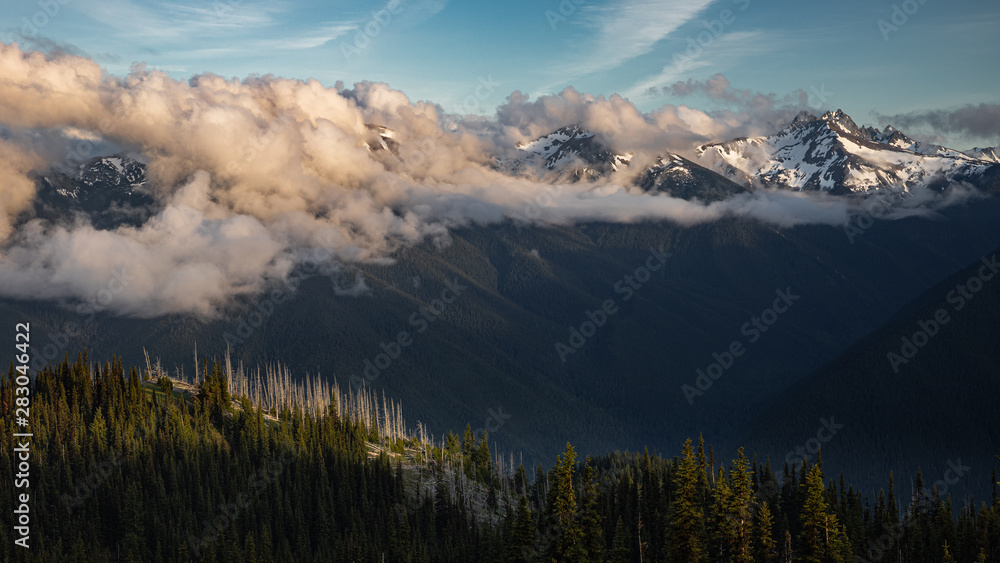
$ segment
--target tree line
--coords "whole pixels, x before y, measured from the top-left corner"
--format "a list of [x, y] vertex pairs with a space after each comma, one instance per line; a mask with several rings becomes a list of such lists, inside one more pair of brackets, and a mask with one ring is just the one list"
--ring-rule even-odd
[[[345, 407], [341, 396], [308, 408], [291, 399], [268, 408], [234, 392], [222, 363], [204, 361], [198, 383], [191, 389], [149, 370], [125, 369], [120, 360], [93, 362], [85, 354], [38, 371], [32, 383], [32, 544], [29, 550], [14, 547], [10, 510], [0, 534], [9, 561], [264, 562], [305, 561], [463, 561], [670, 562], [767, 561], [1000, 562], [1000, 504], [996, 494], [978, 504], [941, 495], [918, 478], [911, 490], [898, 490], [890, 473], [884, 489], [869, 499], [843, 481], [824, 475], [822, 460], [777, 468], [739, 451], [735, 460], [720, 462], [702, 440], [685, 442], [678, 457], [621, 452], [581, 460], [570, 443], [550, 467], [514, 467], [490, 449], [487, 435], [449, 433], [437, 443], [423, 433], [392, 432]], [[0, 381], [0, 469], [14, 474], [14, 366]], [[0, 480], [0, 496], [5, 506], [14, 506], [13, 480]]]

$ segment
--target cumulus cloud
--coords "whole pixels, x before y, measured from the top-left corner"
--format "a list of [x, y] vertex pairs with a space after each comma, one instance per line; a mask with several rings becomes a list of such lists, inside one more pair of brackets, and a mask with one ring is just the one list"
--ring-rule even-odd
[[696, 95], [701, 95], [722, 105], [723, 109], [714, 111], [709, 114], [718, 123], [728, 125], [727, 133], [731, 136], [749, 136], [772, 132], [786, 125], [801, 111], [815, 111], [809, 104], [809, 95], [801, 89], [786, 95], [759, 92], [752, 90], [735, 88], [723, 74], [716, 74], [705, 80], [696, 80], [678, 81], [660, 89], [660, 93], [681, 98]]
[[[66, 53], [28, 53], [0, 42], [0, 286], [0, 294], [13, 298], [54, 300], [79, 310], [145, 317], [174, 313], [212, 316], [233, 296], [258, 294], [270, 284], [286, 281], [295, 268], [322, 256], [328, 274], [347, 264], [384, 260], [394, 249], [431, 238], [446, 240], [448, 229], [461, 225], [494, 223], [514, 216], [555, 223], [595, 220], [622, 222], [663, 219], [687, 225], [732, 216], [747, 216], [785, 226], [803, 223], [844, 223], [850, 210], [844, 201], [784, 193], [762, 192], [708, 205], [638, 192], [629, 181], [642, 164], [667, 151], [689, 153], [697, 144], [754, 126], [747, 109], [714, 116], [680, 104], [645, 113], [620, 96], [594, 97], [569, 88], [559, 94], [533, 99], [514, 91], [492, 120], [447, 115], [434, 103], [410, 100], [404, 93], [372, 81], [328, 89], [315, 81], [288, 80], [269, 76], [227, 80], [207, 73], [182, 82], [136, 64], [124, 79], [108, 75], [90, 59]], [[54, 223], [31, 215], [38, 176], [72, 159], [66, 155], [105, 156], [110, 150], [131, 152], [146, 162], [156, 211], [144, 224], [101, 231], [81, 216]], [[493, 169], [493, 157], [511, 153], [515, 144], [575, 123], [590, 129], [616, 150], [635, 152], [638, 166], [596, 183], [553, 184], [550, 178], [508, 175]], [[718, 79], [708, 88], [750, 108], [763, 106]], [[391, 129], [393, 150], [370, 150], [379, 141], [374, 125]], [[349, 294], [364, 290], [363, 284], [339, 289]]]
[[14, 220], [31, 205], [35, 195], [35, 188], [34, 181], [27, 176], [28, 172], [41, 164], [41, 160], [34, 154], [26, 151], [0, 138], [0, 177], [3, 183], [0, 189], [0, 244], [6, 241], [12, 233]]

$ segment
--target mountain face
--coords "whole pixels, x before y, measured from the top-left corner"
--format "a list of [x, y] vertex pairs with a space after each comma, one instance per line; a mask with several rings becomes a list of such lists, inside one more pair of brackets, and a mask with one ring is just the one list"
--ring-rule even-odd
[[835, 194], [865, 194], [880, 190], [904, 191], [921, 185], [941, 189], [956, 181], [974, 181], [996, 163], [985, 152], [982, 158], [943, 147], [916, 142], [890, 126], [881, 132], [871, 127], [859, 128], [849, 116], [838, 110], [818, 117], [803, 112], [786, 128], [771, 136], [747, 138], [704, 145], [697, 149], [697, 162], [743, 185], [796, 190], [820, 191]]
[[[569, 126], [534, 140], [519, 144], [516, 148], [519, 153], [515, 158], [497, 159], [497, 169], [514, 175], [530, 172], [542, 175], [554, 174], [557, 179], [576, 181], [591, 181], [604, 178], [615, 172], [626, 170], [632, 165], [632, 153], [619, 154], [607, 147], [596, 134], [577, 126]], [[663, 193], [672, 197], [708, 202], [721, 200], [736, 194], [747, 192], [746, 188], [677, 154], [666, 154], [659, 157], [655, 164], [644, 170], [633, 170], [634, 177], [631, 183], [648, 193]]]
[[515, 158], [497, 159], [496, 166], [499, 170], [513, 174], [519, 174], [530, 171], [554, 173], [558, 176], [575, 180], [592, 180], [626, 167], [632, 158], [632, 154], [616, 154], [601, 141], [598, 135], [575, 125], [562, 128], [534, 140], [517, 145], [518, 154]]
[[38, 191], [34, 210], [37, 216], [54, 221], [64, 220], [81, 213], [87, 216], [97, 229], [112, 229], [124, 224], [138, 226], [145, 222], [155, 211], [155, 201], [147, 188], [147, 172], [144, 164], [126, 155], [120, 155], [93, 159], [79, 165], [75, 171], [67, 172], [52, 170], [37, 180]]
[[[528, 459], [551, 458], [570, 440], [584, 450], [669, 448], [701, 432], [716, 445], [732, 444], [762, 411], [797, 381], [822, 367], [929, 287], [1000, 244], [996, 223], [1000, 202], [992, 198], [972, 206], [956, 206], [941, 213], [952, 220], [936, 222], [915, 217], [876, 223], [855, 241], [837, 227], [813, 225], [781, 229], [757, 221], [728, 219], [687, 228], [664, 222], [515, 228], [511, 225], [458, 229], [449, 248], [440, 249], [429, 243], [397, 253], [394, 264], [361, 264], [356, 269], [371, 293], [350, 299], [336, 294], [327, 278], [302, 276], [280, 305], [246, 297], [229, 304], [220, 318], [207, 321], [177, 316], [148, 320], [99, 315], [74, 338], [65, 337], [67, 322], [80, 323], [79, 315], [53, 304], [0, 300], [0, 321], [9, 325], [29, 319], [40, 340], [58, 345], [57, 360], [87, 348], [95, 355], [123, 354], [129, 362], [140, 363], [144, 346], [171, 368], [188, 365], [194, 345], [202, 354], [222, 355], [229, 346], [235, 359], [250, 366], [282, 361], [298, 374], [319, 372], [346, 385], [360, 378], [406, 404], [409, 412], [437, 433], [483, 419], [491, 409], [512, 415], [490, 441], [525, 453]], [[143, 222], [155, 208], [143, 164], [122, 155], [95, 159], [69, 174], [53, 172], [38, 178], [37, 213], [60, 221], [85, 212], [98, 229]], [[847, 159], [828, 170], [850, 172], [867, 162], [890, 156], [925, 166], [950, 162], [970, 177], [976, 169], [1000, 189], [999, 167], [971, 156], [923, 155], [891, 144], [908, 142], [903, 134], [856, 127], [846, 115], [829, 114], [823, 118], [802, 116], [780, 134], [755, 141], [759, 151], [778, 145], [779, 136], [805, 154]], [[588, 131], [571, 127], [521, 146], [520, 166], [538, 166], [555, 174], [582, 180], [616, 172], [628, 162]], [[764, 184], [760, 181], [735, 182], [678, 155], [668, 153], [647, 170], [626, 170], [642, 190], [711, 201]], [[772, 304], [777, 289], [802, 297], [767, 333], [758, 333], [751, 348], [690, 402], [681, 389], [692, 385], [735, 340], [750, 344], [745, 324]], [[670, 254], [666, 268], [636, 289], [623, 280], [655, 257], [650, 249]], [[468, 288], [454, 304], [425, 322], [421, 315], [449, 282]], [[399, 331], [408, 331], [415, 342], [386, 368], [370, 367]], [[373, 125], [368, 145], [374, 159], [397, 149], [391, 130]], [[592, 337], [580, 341], [580, 330], [610, 298], [616, 306]], [[947, 456], [943, 448], [920, 455]], [[266, 323], [249, 325], [266, 311]]]
[[[662, 222], [541, 227], [485, 226], [455, 230], [446, 249], [427, 243], [393, 254], [395, 262], [355, 266], [370, 292], [356, 297], [338, 295], [329, 278], [294, 274], [299, 283], [276, 302], [268, 294], [234, 300], [217, 318], [205, 320], [175, 315], [151, 320], [98, 315], [91, 321], [55, 304], [0, 300], [0, 323], [30, 322], [38, 342], [53, 343], [54, 361], [86, 349], [95, 357], [123, 354], [127, 363], [143, 363], [143, 346], [169, 370], [190, 370], [194, 346], [200, 355], [221, 356], [229, 347], [234, 361], [250, 367], [285, 362], [294, 374], [320, 374], [345, 386], [360, 381], [404, 403], [409, 421], [420, 420], [437, 434], [450, 429], [482, 426], [491, 409], [511, 416], [489, 440], [501, 448], [524, 452], [526, 461], [550, 459], [570, 441], [582, 451], [601, 452], [615, 448], [668, 451], [700, 433], [721, 452], [794, 382], [823, 366], [932, 285], [1000, 244], [996, 221], [1000, 203], [991, 199], [943, 210], [946, 222], [916, 218], [877, 222], [852, 244], [841, 228], [819, 225], [780, 229], [758, 221], [729, 219], [688, 227]], [[681, 387], [702, 385], [697, 378], [738, 340], [747, 350], [690, 403]], [[745, 326], [773, 304], [778, 289], [801, 297], [764, 333]], [[633, 272], [660, 259], [650, 248], [669, 255], [664, 266], [635, 289]], [[388, 365], [378, 358], [404, 330], [413, 340]], [[461, 296], [436, 314], [428, 312], [448, 284], [462, 287]], [[66, 337], [68, 323], [85, 323], [78, 336]], [[598, 312], [610, 298], [616, 311], [602, 319]], [[603, 325], [591, 334], [585, 325], [592, 317]], [[929, 458], [951, 455], [938, 451], [920, 451]]]
[[671, 154], [658, 159], [657, 163], [637, 176], [634, 183], [645, 191], [653, 193], [664, 193], [672, 197], [690, 200], [699, 200], [705, 202], [719, 201], [740, 193], [747, 193], [748, 189], [679, 155]]
[[[916, 141], [890, 125], [880, 131], [870, 126], [859, 127], [848, 115], [838, 110], [819, 117], [803, 112], [787, 127], [771, 136], [738, 139], [700, 146], [696, 151], [696, 163], [675, 154], [662, 154], [654, 165], [644, 170], [633, 170], [633, 184], [647, 191], [658, 192], [681, 198], [715, 201], [758, 188], [819, 191], [837, 195], [866, 195], [881, 190], [903, 192], [920, 186], [940, 190], [955, 182], [967, 182], [980, 187], [995, 184], [1000, 156], [996, 148], [979, 148], [964, 152], [933, 144]], [[516, 156], [496, 159], [496, 169], [515, 175], [529, 173], [572, 181], [593, 181], [627, 169], [632, 163], [632, 154], [613, 151], [594, 133], [574, 124], [517, 146]]]
[[[951, 464], [961, 462], [967, 473], [957, 480], [944, 482], [955, 499], [963, 498], [963, 493], [977, 492], [977, 499], [985, 492], [977, 484], [991, 482], [990, 472], [997, 462], [993, 456], [1000, 450], [1000, 424], [996, 412], [1000, 381], [997, 377], [996, 325], [1000, 314], [1000, 248], [996, 248], [924, 293], [894, 315], [888, 322], [780, 396], [754, 424], [744, 439], [747, 447], [780, 462], [802, 441], [803, 432], [820, 425], [819, 417], [832, 417], [844, 425], [822, 448], [823, 459], [865, 459], [854, 466], [832, 464], [830, 474], [843, 470], [856, 483], [875, 491], [891, 470], [898, 476], [912, 474], [912, 467], [922, 466], [926, 484], [941, 480]], [[922, 456], [927, 451], [939, 452], [935, 459]]]
[[398, 149], [399, 143], [395, 139], [395, 135], [394, 131], [386, 127], [374, 124], [366, 124], [369, 133], [364, 143], [367, 148], [373, 153], [383, 151], [387, 151], [398, 155]]
[[977, 159], [996, 163], [1000, 163], [1000, 147], [995, 147], [979, 148], [977, 147], [963, 153], [968, 156]]

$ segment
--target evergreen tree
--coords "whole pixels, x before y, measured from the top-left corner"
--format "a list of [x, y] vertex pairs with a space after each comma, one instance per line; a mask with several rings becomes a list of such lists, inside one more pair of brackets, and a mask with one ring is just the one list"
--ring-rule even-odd
[[587, 561], [598, 563], [603, 562], [604, 541], [602, 519], [599, 513], [597, 482], [594, 470], [588, 459], [585, 465], [584, 474], [584, 509], [582, 519], [583, 546], [587, 554]]
[[471, 424], [467, 424], [462, 440], [461, 449], [462, 447], [462, 453], [467, 463], [471, 463], [473, 459], [473, 455], [476, 448], [476, 441], [472, 431]]
[[571, 444], [567, 443], [566, 452], [558, 457], [552, 472], [552, 488], [550, 492], [549, 512], [550, 520], [556, 528], [556, 540], [551, 544], [549, 556], [559, 561], [583, 561], [587, 555], [584, 548], [582, 528], [577, 518], [577, 505], [573, 482], [576, 454]]
[[748, 563], [752, 561], [753, 504], [752, 499], [752, 487], [747, 460], [742, 447], [738, 451], [738, 458], [733, 462], [734, 466], [730, 474], [731, 479], [732, 503], [730, 508], [729, 545], [734, 560], [741, 563]]
[[631, 553], [628, 547], [628, 538], [622, 518], [619, 515], [615, 528], [615, 533], [613, 541], [612, 556], [612, 563], [628, 563], [631, 557]]
[[699, 488], [704, 476], [689, 439], [684, 443], [683, 454], [675, 481], [674, 501], [672, 505], [669, 519], [666, 549], [666, 560], [676, 562], [693, 562], [704, 561], [707, 556], [705, 537], [705, 518], [699, 495]]
[[488, 444], [488, 435], [486, 430], [484, 428], [481, 440], [480, 440], [474, 454], [473, 461], [477, 466], [484, 469], [488, 469], [490, 462], [490, 450]]
[[[892, 473], [872, 504], [845, 481], [825, 485], [820, 464], [786, 469], [782, 479], [739, 454], [730, 467], [714, 468], [712, 449], [685, 443], [682, 455], [669, 461], [650, 453], [617, 452], [584, 463], [582, 479], [575, 479], [576, 455], [570, 444], [548, 474], [540, 463], [532, 483], [521, 466], [512, 478], [483, 463], [489, 449], [486, 433], [466, 457], [458, 437], [451, 433], [444, 446], [396, 441], [395, 454], [368, 455], [383, 437], [349, 412], [333, 408], [315, 410], [292, 399], [268, 412], [245, 397], [226, 398], [228, 383], [218, 362], [206, 370], [195, 395], [178, 386], [172, 390], [160, 380], [142, 381], [136, 369], [124, 369], [120, 360], [90, 365], [82, 354], [72, 366], [67, 362], [39, 371], [32, 385], [31, 426], [36, 435], [49, 437], [33, 444], [32, 485], [40, 502], [33, 504], [31, 561], [327, 561], [414, 561], [538, 561], [542, 550], [546, 561], [748, 561], [747, 548], [755, 561], [850, 561], [854, 550], [882, 563], [957, 561], [996, 562], [1000, 553], [1000, 507], [990, 499], [979, 507], [969, 504], [954, 517], [950, 498], [924, 494], [921, 474], [900, 526]], [[10, 475], [14, 470], [14, 366], [0, 380], [0, 448], [0, 465]], [[16, 506], [12, 487], [0, 487], [0, 504]], [[11, 529], [0, 529], [0, 543], [12, 547]], [[175, 391], [177, 400], [163, 401], [163, 391]], [[434, 494], [426, 495], [423, 485], [433, 482]], [[424, 465], [427, 454], [442, 464]], [[462, 467], [478, 469], [465, 478]], [[609, 551], [605, 536], [614, 533]], [[2, 560], [19, 560], [8, 552]], [[533, 513], [545, 514], [540, 524]]]
[[508, 549], [508, 560], [513, 561], [533, 561], [537, 556], [536, 551], [537, 533], [534, 519], [529, 506], [528, 500], [525, 496], [521, 496], [519, 503]]
[[757, 512], [756, 527], [756, 541], [755, 560], [763, 562], [773, 561], [776, 556], [776, 544], [772, 536], [773, 520], [769, 506], [767, 502], [761, 502]]
[[830, 513], [824, 495], [825, 491], [822, 472], [819, 465], [812, 465], [803, 484], [806, 489], [806, 495], [801, 517], [802, 530], [799, 537], [801, 556], [803, 561], [819, 563], [850, 561], [850, 547], [838, 523], [836, 516]]

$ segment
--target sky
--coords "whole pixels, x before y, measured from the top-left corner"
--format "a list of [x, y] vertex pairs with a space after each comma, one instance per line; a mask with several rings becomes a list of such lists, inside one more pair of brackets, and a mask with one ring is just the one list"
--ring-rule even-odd
[[861, 124], [886, 125], [888, 116], [909, 116], [910, 133], [932, 135], [959, 148], [1000, 143], [995, 131], [932, 131], [926, 113], [998, 102], [1000, 83], [996, 54], [1000, 49], [1000, 4], [993, 0], [915, 0], [901, 1], [777, 2], [762, 0], [516, 0], [489, 2], [451, 0], [295, 1], [220, 0], [212, 2], [129, 0], [53, 0], [34, 2], [1, 0], [0, 40], [19, 43], [24, 49], [60, 50], [90, 57], [109, 73], [124, 76], [136, 62], [181, 79], [208, 72], [229, 78], [264, 75], [317, 80], [327, 86], [364, 80], [384, 82], [415, 100], [431, 100], [450, 112], [491, 115], [514, 90], [534, 98], [569, 87], [598, 96], [622, 95], [644, 112], [668, 104], [686, 104], [706, 110], [723, 109], [728, 101], [695, 94], [680, 97], [673, 83], [723, 74], [735, 88], [787, 97], [803, 91], [817, 111], [841, 108]]

